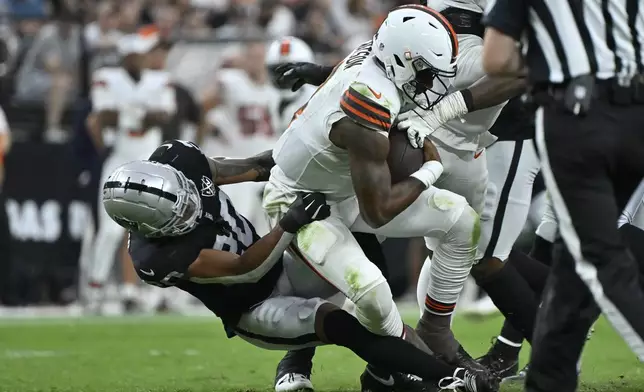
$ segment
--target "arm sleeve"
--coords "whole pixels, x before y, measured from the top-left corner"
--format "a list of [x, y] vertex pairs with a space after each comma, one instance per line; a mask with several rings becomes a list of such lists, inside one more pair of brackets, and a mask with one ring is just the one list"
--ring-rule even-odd
[[381, 132], [388, 132], [393, 123], [393, 118], [392, 114], [386, 103], [387, 99], [383, 97], [383, 93], [375, 90], [363, 83], [355, 82], [344, 92], [341, 98], [340, 107], [342, 111], [348, 118], [366, 128]]
[[483, 20], [483, 22], [487, 27], [491, 27], [506, 35], [511, 37], [516, 41], [520, 41], [523, 32], [527, 26], [529, 0], [495, 0], [488, 8]]

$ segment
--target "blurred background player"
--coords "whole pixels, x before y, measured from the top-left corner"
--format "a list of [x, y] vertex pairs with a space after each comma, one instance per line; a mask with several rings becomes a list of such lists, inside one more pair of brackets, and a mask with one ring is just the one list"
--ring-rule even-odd
[[[116, 132], [113, 151], [104, 162], [102, 176], [99, 184], [100, 190], [106, 178], [117, 166], [132, 160], [144, 158], [162, 142], [162, 126], [168, 123], [176, 108], [175, 95], [171, 83], [170, 75], [167, 71], [148, 68], [148, 61], [152, 59], [155, 64], [157, 59], [150, 56], [160, 43], [158, 32], [153, 28], [141, 28], [137, 34], [124, 36], [120, 39], [118, 47], [123, 57], [121, 66], [99, 68], [93, 75], [91, 92], [93, 109], [88, 119], [89, 130], [99, 151], [104, 151], [105, 147], [103, 134], [106, 128], [114, 128]], [[117, 251], [123, 242], [125, 231], [108, 217], [102, 208], [99, 209], [97, 232], [92, 245], [88, 269], [88, 279], [90, 287], [88, 302], [90, 311], [100, 311], [99, 307], [105, 293], [103, 289], [110, 276]], [[137, 296], [135, 284], [131, 281], [124, 284], [121, 294], [125, 301], [133, 301]]]
[[[267, 50], [266, 59], [266, 66], [271, 76], [271, 80], [275, 80], [274, 76], [277, 68], [287, 63], [308, 62], [315, 62], [314, 54], [310, 47], [302, 40], [296, 37], [289, 36], [273, 41]], [[281, 98], [278, 109], [279, 117], [279, 133], [284, 132], [290, 123], [295, 113], [306, 104], [315, 91], [315, 87], [311, 85], [305, 85], [297, 91], [292, 91], [292, 89], [281, 89], [277, 86]]]
[[[227, 68], [220, 71], [213, 86], [206, 93], [202, 103], [202, 109], [209, 123], [215, 126], [220, 133], [220, 143], [214, 146], [204, 146], [206, 153], [211, 156], [244, 157], [257, 154], [273, 147], [281, 132], [280, 125], [279, 106], [281, 98], [277, 90], [271, 83], [266, 65], [266, 48], [263, 42], [256, 40], [247, 43], [240, 54], [242, 57], [232, 59], [233, 63], [239, 62], [240, 68]], [[234, 202], [241, 214], [249, 218], [261, 236], [268, 232], [268, 225], [260, 206], [263, 184], [244, 183], [224, 186], [224, 190]]]

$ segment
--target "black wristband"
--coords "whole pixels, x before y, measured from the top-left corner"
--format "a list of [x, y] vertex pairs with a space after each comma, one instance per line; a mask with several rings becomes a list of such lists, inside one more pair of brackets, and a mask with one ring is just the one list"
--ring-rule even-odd
[[464, 101], [468, 110], [468, 113], [474, 111], [475, 111], [473, 96], [470, 90], [468, 89], [463, 89], [465, 90], [460, 90], [461, 93]]

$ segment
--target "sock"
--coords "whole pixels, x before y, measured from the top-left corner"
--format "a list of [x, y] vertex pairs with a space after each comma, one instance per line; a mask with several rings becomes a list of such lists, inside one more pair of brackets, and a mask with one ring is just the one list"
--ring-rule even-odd
[[539, 303], [533, 291], [527, 282], [511, 264], [506, 263], [503, 267], [484, 279], [478, 279], [477, 282], [488, 294], [496, 306], [511, 323], [516, 328], [523, 334], [528, 341], [531, 341], [537, 311]]
[[123, 299], [128, 300], [132, 300], [136, 299], [138, 290], [136, 285], [131, 283], [125, 283], [121, 288], [121, 295]]
[[506, 263], [512, 264], [515, 268], [527, 282], [535, 293], [537, 298], [540, 298], [546, 283], [550, 270], [549, 266], [519, 251], [512, 250]]
[[505, 320], [500, 334], [497, 340], [497, 344], [503, 344], [504, 353], [507, 347], [508, 354], [516, 353], [517, 357], [521, 347], [524, 338], [522, 333], [513, 327], [511, 323], [507, 320]]
[[457, 367], [451, 366], [435, 357], [426, 353], [400, 338], [389, 336], [382, 336], [371, 333], [353, 317], [340, 309], [329, 312], [324, 316], [323, 325], [324, 334], [329, 342], [341, 346], [348, 348], [371, 365], [381, 369], [387, 369], [392, 372], [416, 375], [424, 380], [438, 380], [444, 377], [452, 377]]
[[416, 332], [432, 351], [445, 357], [449, 363], [455, 359], [460, 344], [455, 338], [451, 329], [451, 315], [439, 315], [432, 313], [428, 310], [425, 310], [416, 327]]
[[533, 244], [532, 248], [529, 254], [529, 256], [535, 259], [548, 266], [551, 266], [552, 264], [553, 243], [548, 241], [542, 237], [536, 234]]
[[315, 347], [314, 347], [288, 351], [278, 366], [278, 373], [308, 373], [310, 374], [312, 366], [312, 362], [315, 352]]

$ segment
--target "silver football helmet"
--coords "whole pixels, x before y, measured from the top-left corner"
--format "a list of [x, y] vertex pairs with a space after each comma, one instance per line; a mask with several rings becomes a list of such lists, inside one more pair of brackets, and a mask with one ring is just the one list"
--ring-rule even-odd
[[183, 173], [169, 165], [148, 161], [133, 161], [119, 167], [109, 176], [103, 187], [103, 206], [110, 217], [117, 223], [128, 230], [134, 231], [148, 237], [176, 236], [188, 233], [195, 228], [203, 210], [200, 195], [194, 182], [186, 177]]

